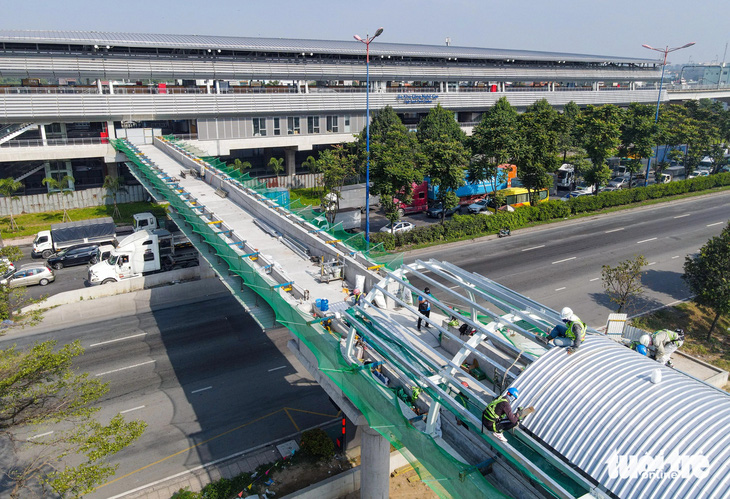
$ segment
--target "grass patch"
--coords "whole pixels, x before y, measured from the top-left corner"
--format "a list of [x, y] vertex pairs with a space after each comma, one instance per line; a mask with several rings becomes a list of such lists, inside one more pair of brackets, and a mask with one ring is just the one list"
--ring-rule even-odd
[[[9, 239], [35, 235], [38, 231], [50, 229], [51, 224], [63, 222], [63, 210], [46, 212], [15, 215], [14, 219], [19, 227], [19, 231], [9, 232], [10, 216], [0, 217], [0, 229], [3, 239]], [[122, 218], [114, 221], [118, 224], [131, 224], [133, 215], [138, 213], [151, 212], [157, 217], [163, 217], [166, 213], [166, 205], [144, 202], [117, 204]], [[71, 220], [76, 221], [96, 218], [111, 217], [114, 210], [113, 204], [101, 206], [67, 210]]]
[[632, 321], [635, 326], [650, 331], [654, 331], [665, 328], [673, 330], [679, 328], [685, 329], [686, 338], [681, 350], [686, 353], [725, 370], [730, 371], [730, 318], [721, 316], [716, 325], [711, 338], [707, 339], [707, 333], [716, 313], [691, 301], [662, 309], [651, 314], [637, 318]]
[[292, 189], [290, 192], [290, 201], [293, 202], [298, 199], [304, 206], [308, 205], [317, 206], [321, 205], [321, 197], [324, 193], [324, 189], [321, 187], [310, 188]]

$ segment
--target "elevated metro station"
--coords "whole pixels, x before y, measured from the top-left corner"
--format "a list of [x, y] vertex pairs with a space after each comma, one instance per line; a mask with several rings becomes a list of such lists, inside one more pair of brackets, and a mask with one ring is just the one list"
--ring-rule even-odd
[[[360, 42], [186, 35], [0, 30], [0, 122], [0, 177], [12, 176], [24, 183], [24, 194], [44, 194], [48, 189], [40, 183], [45, 176], [73, 175], [77, 189], [99, 187], [105, 175], [128, 175], [108, 140], [118, 138], [150, 143], [153, 135], [174, 134], [191, 139], [207, 154], [251, 162], [255, 170], [263, 170], [271, 157], [284, 158], [288, 176], [303, 171], [300, 164], [319, 149], [351, 140], [366, 127], [366, 53]], [[429, 109], [439, 104], [451, 111], [468, 134], [484, 112], [503, 96], [520, 110], [542, 98], [559, 108], [571, 100], [582, 106], [609, 103], [625, 106], [632, 102], [656, 103], [662, 61], [652, 59], [516, 50], [388, 43], [385, 35], [371, 45], [370, 72], [370, 110], [392, 105], [407, 126], [414, 127]]]

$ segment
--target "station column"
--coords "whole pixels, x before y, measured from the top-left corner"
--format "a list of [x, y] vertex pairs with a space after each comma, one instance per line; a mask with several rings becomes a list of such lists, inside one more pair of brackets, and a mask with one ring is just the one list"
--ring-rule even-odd
[[390, 451], [390, 443], [376, 431], [366, 425], [359, 427], [361, 431], [361, 480], [360, 497], [363, 499], [387, 499], [389, 495]]

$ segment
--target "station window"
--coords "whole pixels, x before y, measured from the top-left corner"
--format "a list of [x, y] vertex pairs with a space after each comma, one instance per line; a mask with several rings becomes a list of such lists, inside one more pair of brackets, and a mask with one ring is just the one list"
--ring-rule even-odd
[[273, 133], [276, 137], [277, 136], [281, 135], [280, 122], [280, 118], [276, 117], [277, 118], [273, 118]]
[[308, 133], [311, 134], [315, 134], [320, 133], [320, 131], [319, 116], [309, 116], [307, 119], [308, 129]]
[[253, 136], [267, 136], [266, 123], [266, 118], [253, 118]]
[[344, 118], [344, 132], [348, 133], [351, 132], [351, 124], [350, 126], [351, 119], [350, 115], [345, 115]]
[[338, 133], [339, 131], [338, 120], [338, 116], [327, 116], [327, 132]]
[[288, 120], [288, 135], [299, 134], [301, 133], [300, 124], [300, 118], [298, 117], [288, 117], [287, 122]]

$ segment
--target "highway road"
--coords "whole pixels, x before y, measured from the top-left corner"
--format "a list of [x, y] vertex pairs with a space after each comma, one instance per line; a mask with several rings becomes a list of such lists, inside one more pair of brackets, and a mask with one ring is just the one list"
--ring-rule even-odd
[[[331, 420], [337, 415], [327, 396], [289, 352], [286, 343], [291, 337], [283, 327], [263, 333], [232, 297], [224, 298], [40, 334], [18, 334], [0, 339], [1, 349], [15, 342], [20, 346], [52, 338], [65, 343], [79, 338], [87, 353], [75, 364], [80, 370], [109, 383], [110, 391], [101, 402], [100, 420], [105, 421], [120, 411], [129, 419], [137, 418], [145, 420], [149, 426], [140, 440], [117, 455], [112, 462], [119, 463], [119, 469], [110, 482], [88, 498], [110, 497], [210, 461], [231, 455]], [[38, 430], [46, 433], [54, 428]]]
[[730, 217], [730, 191], [636, 209], [515, 231], [512, 236], [503, 238], [491, 237], [477, 241], [413, 251], [405, 255], [406, 262], [431, 258], [450, 262], [470, 271], [478, 273], [557, 310], [568, 305], [593, 328], [604, 326], [609, 313], [616, 310], [605, 295], [600, 278], [602, 265], [614, 265], [641, 253], [650, 262], [642, 279], [646, 291], [643, 298], [631, 312], [635, 314], [690, 297], [681, 278], [685, 257], [696, 252], [710, 237], [719, 235]]

